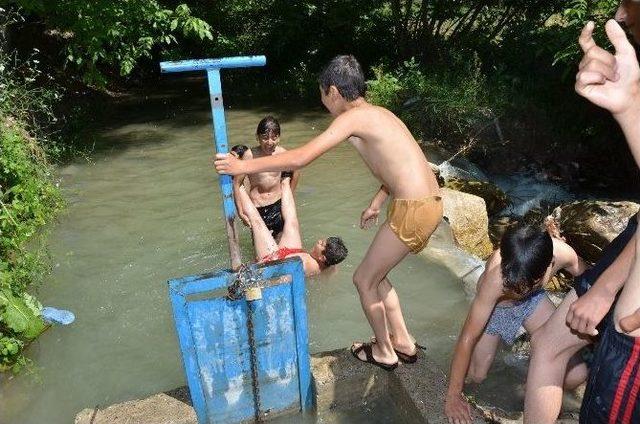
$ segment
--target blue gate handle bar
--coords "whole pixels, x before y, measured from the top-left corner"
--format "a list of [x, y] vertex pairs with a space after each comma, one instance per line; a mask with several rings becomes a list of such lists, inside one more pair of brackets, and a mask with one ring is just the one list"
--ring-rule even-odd
[[264, 66], [266, 63], [266, 58], [263, 54], [256, 56], [243, 56], [212, 59], [202, 59], [178, 61], [168, 61], [160, 63], [161, 73], [168, 73], [194, 71], [205, 71], [211, 69], [238, 68]]

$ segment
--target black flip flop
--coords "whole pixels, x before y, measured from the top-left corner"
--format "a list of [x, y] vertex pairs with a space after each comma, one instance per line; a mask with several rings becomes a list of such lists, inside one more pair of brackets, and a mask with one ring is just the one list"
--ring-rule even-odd
[[[372, 343], [363, 343], [362, 345], [354, 349], [352, 344], [351, 351], [352, 355], [358, 360], [362, 362], [369, 363], [373, 365], [377, 366], [386, 371], [391, 371], [398, 367], [398, 362], [391, 364], [387, 364], [381, 363], [375, 360], [372, 353]], [[361, 351], [365, 351], [365, 360], [361, 359], [358, 355]]]

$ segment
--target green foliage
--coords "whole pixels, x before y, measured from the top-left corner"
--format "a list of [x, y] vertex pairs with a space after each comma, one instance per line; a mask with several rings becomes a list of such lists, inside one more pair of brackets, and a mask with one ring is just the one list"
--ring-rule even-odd
[[172, 10], [163, 8], [159, 2], [154, 0], [98, 1], [72, 0], [51, 1], [45, 0], [18, 0], [17, 3], [27, 11], [43, 18], [52, 31], [67, 42], [66, 53], [66, 63], [80, 71], [88, 83], [103, 85], [107, 82], [105, 72], [113, 68], [118, 69], [121, 76], [130, 74], [139, 61], [144, 58], [151, 58], [154, 48], [166, 48], [177, 43], [177, 37], [193, 37], [199, 40], [212, 39], [211, 27], [206, 22], [193, 16], [187, 4], [181, 4]]
[[44, 323], [40, 317], [41, 305], [31, 296], [26, 293], [24, 293], [19, 297], [13, 295], [9, 289], [0, 290], [0, 321], [12, 332], [19, 335], [28, 340], [32, 340], [42, 333], [45, 327]]
[[39, 229], [49, 222], [62, 204], [61, 194], [53, 181], [52, 172], [42, 145], [47, 138], [47, 124], [55, 120], [52, 104], [58, 97], [58, 92], [52, 88], [44, 88], [35, 82], [42, 78], [35, 52], [25, 60], [20, 60], [16, 53], [7, 51], [5, 42], [6, 26], [19, 20], [19, 15], [6, 14], [0, 22], [0, 107], [0, 370], [17, 372], [29, 363], [23, 355], [23, 348], [46, 328], [40, 316], [41, 304], [25, 291], [41, 279], [48, 269], [37, 244]]
[[25, 291], [30, 285], [40, 280], [46, 271], [46, 267], [38, 251], [27, 250], [26, 245], [34, 240], [38, 229], [49, 221], [62, 204], [60, 193], [52, 182], [51, 172], [42, 152], [33, 139], [11, 119], [0, 116], [0, 370], [19, 371], [26, 363], [26, 359], [21, 355], [25, 343], [34, 339], [46, 328], [40, 316], [41, 305]]
[[576, 40], [576, 36], [588, 21], [594, 21], [596, 26], [596, 31], [594, 35], [599, 45], [604, 46], [610, 45], [602, 29], [605, 22], [613, 17], [616, 10], [620, 3], [620, 0], [573, 0], [566, 8], [560, 16], [550, 22], [548, 31], [555, 31], [558, 45], [555, 55], [554, 64], [558, 63], [568, 66], [572, 66], [578, 61], [582, 53]]
[[23, 369], [27, 364], [27, 359], [22, 354], [25, 343], [21, 340], [11, 336], [7, 336], [0, 332], [0, 372], [9, 371], [16, 373]]
[[414, 60], [407, 61], [394, 72], [386, 72], [380, 67], [374, 68], [375, 79], [368, 81], [368, 99], [373, 103], [384, 106], [396, 112], [414, 133], [428, 139], [446, 139], [450, 141], [463, 142], [473, 137], [486, 122], [498, 115], [505, 106], [505, 102], [501, 95], [503, 90], [499, 87], [490, 85], [481, 71], [479, 60], [475, 60], [457, 67], [455, 72], [447, 68], [426, 68], [420, 65]]

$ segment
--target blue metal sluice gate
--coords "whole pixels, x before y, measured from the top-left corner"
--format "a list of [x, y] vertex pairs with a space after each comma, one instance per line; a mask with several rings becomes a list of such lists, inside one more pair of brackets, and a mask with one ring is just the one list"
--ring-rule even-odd
[[[282, 262], [257, 268], [260, 278], [267, 283], [262, 289], [262, 299], [250, 301], [243, 298], [234, 301], [227, 297], [227, 288], [237, 276], [234, 272], [222, 271], [215, 274], [181, 278], [169, 281], [171, 301], [192, 402], [200, 423], [227, 422], [233, 423], [266, 417], [284, 412], [311, 409], [312, 401], [304, 275], [301, 260], [290, 259]], [[284, 281], [267, 281], [290, 275], [290, 282]]]
[[[200, 424], [258, 421], [290, 411], [302, 411], [312, 408], [312, 393], [305, 295], [305, 279], [302, 261], [298, 258], [241, 268], [241, 258], [235, 221], [236, 214], [231, 176], [223, 175], [219, 179], [232, 269], [210, 274], [185, 277], [168, 281], [171, 303], [191, 399]], [[220, 69], [243, 67], [262, 66], [267, 62], [264, 56], [250, 56], [160, 63], [162, 72], [206, 71], [209, 85], [216, 152], [229, 153], [227, 139], [220, 74]], [[248, 269], [254, 286], [235, 294], [232, 289], [243, 280], [243, 275]]]

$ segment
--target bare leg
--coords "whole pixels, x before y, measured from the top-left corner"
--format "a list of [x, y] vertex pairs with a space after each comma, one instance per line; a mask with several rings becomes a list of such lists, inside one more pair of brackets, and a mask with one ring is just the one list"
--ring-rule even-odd
[[[567, 389], [574, 389], [585, 381], [588, 375], [588, 368], [577, 352], [570, 359], [566, 368], [567, 370], [564, 379], [563, 387]], [[556, 309], [553, 303], [545, 296], [538, 306], [533, 314], [525, 321], [524, 326], [528, 333], [532, 335], [542, 328], [542, 327], [553, 315]]]
[[259, 259], [271, 254], [277, 250], [278, 246], [255, 206], [243, 186], [234, 187], [234, 193], [236, 201], [240, 203], [245, 215], [249, 221], [251, 228], [253, 237], [256, 256]]
[[524, 422], [534, 424], [554, 423], [560, 412], [562, 403], [563, 385], [569, 361], [580, 349], [590, 344], [590, 340], [580, 338], [570, 330], [565, 321], [569, 307], [577, 298], [575, 291], [571, 290], [557, 309], [546, 322], [532, 334], [531, 343], [531, 357], [526, 384]]
[[[354, 273], [353, 280], [359, 293], [361, 303], [366, 316], [372, 328], [377, 341], [372, 347], [373, 355], [376, 361], [387, 364], [397, 363], [397, 356], [394, 351], [391, 343], [386, 321], [398, 323], [402, 320], [402, 326], [405, 327], [400, 308], [398, 303], [397, 309], [390, 311], [392, 316], [387, 317], [384, 304], [378, 292], [378, 287], [389, 271], [399, 263], [409, 252], [408, 247], [394, 234], [386, 221], [378, 231], [362, 262]], [[402, 340], [402, 335], [396, 335], [396, 339], [399, 344], [411, 343], [406, 340]], [[364, 360], [364, 351], [360, 355]], [[353, 345], [358, 348], [358, 343]]]
[[484, 333], [480, 338], [477, 343], [472, 354], [471, 360], [467, 374], [467, 378], [476, 383], [480, 383], [484, 381], [495, 358], [495, 356], [500, 340], [500, 336], [493, 334]]
[[566, 374], [564, 380], [564, 389], [569, 390], [573, 390], [575, 389], [587, 380], [589, 373], [589, 369], [579, 353], [575, 353], [570, 360], [567, 366]]
[[290, 178], [286, 178], [282, 180], [281, 187], [281, 211], [284, 222], [284, 226], [280, 238], [278, 245], [281, 247], [296, 248], [301, 248], [302, 244], [300, 228], [293, 194], [290, 185]]
[[377, 291], [379, 296], [383, 303], [389, 327], [389, 332], [393, 335], [392, 344], [395, 349], [408, 355], [412, 355], [416, 352], [415, 342], [407, 329], [401, 310], [397, 293], [387, 277], [385, 277], [378, 286]]

